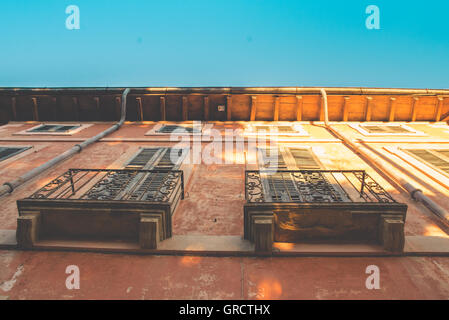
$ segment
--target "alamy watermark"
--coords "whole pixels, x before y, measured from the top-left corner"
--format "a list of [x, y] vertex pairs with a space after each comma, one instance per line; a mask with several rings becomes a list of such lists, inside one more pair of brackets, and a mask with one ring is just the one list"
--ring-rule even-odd
[[69, 15], [66, 19], [65, 24], [66, 28], [69, 30], [79, 30], [80, 28], [80, 10], [78, 6], [76, 5], [70, 5], [66, 7], [65, 13]]
[[380, 28], [380, 10], [378, 6], [374, 5], [369, 5], [368, 7], [367, 5], [365, 12], [369, 15], [366, 19], [365, 24], [367, 29], [371, 30], [376, 29], [374, 30], [379, 30]]
[[380, 289], [380, 270], [378, 266], [374, 265], [370, 265], [366, 267], [365, 273], [369, 275], [366, 280], [365, 285], [368, 290], [371, 290], [376, 289], [376, 290]]
[[[174, 130], [170, 135], [170, 142], [178, 142], [171, 148], [170, 159], [173, 163], [178, 163], [181, 157], [184, 164], [234, 164], [236, 160], [236, 155], [245, 155], [245, 163], [257, 165], [261, 166], [268, 171], [274, 172], [278, 170], [279, 150], [276, 139], [271, 139], [271, 135], [279, 134], [274, 126], [270, 131], [264, 130], [258, 131], [258, 135], [248, 137], [243, 129], [226, 129], [223, 131], [217, 129], [211, 128], [211, 125], [205, 125], [203, 130], [197, 130], [200, 132], [191, 134], [185, 128], [181, 127]], [[202, 123], [199, 121], [194, 121], [193, 128], [202, 128]], [[182, 150], [181, 155], [179, 155], [179, 150]]]
[[79, 290], [80, 288], [80, 270], [78, 266], [74, 265], [70, 265], [66, 267], [65, 273], [70, 275], [66, 278], [65, 286], [66, 285], [67, 290], [75, 290], [73, 289]]

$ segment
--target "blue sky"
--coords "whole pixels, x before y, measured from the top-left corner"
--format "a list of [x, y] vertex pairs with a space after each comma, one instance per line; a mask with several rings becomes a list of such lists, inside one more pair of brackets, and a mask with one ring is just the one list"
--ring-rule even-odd
[[[1, 0], [0, 5], [0, 86], [28, 86], [51, 87], [80, 86], [341, 86], [424, 88], [449, 88], [449, 1], [433, 1], [377, 0], [367, 1], [347, 0], [341, 1], [223, 0], [166, 0], [162, 1], [142, 0], [119, 1], [115, 0]], [[380, 10], [380, 30], [368, 30], [365, 26], [366, 15], [365, 10], [368, 5], [377, 5]], [[68, 5], [77, 5], [80, 10], [80, 30], [67, 30], [65, 24], [67, 16], [65, 10]]]

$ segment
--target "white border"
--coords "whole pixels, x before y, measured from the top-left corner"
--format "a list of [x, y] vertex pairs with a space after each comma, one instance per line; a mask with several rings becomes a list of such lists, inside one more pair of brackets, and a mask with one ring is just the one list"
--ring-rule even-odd
[[[163, 135], [169, 135], [186, 136], [201, 135], [203, 134], [204, 126], [203, 122], [199, 121], [194, 121], [192, 122], [176, 122], [158, 123], [153, 126], [153, 128], [145, 133], [145, 136], [154, 135], [160, 136]], [[157, 132], [158, 130], [167, 125], [173, 125], [183, 127], [189, 127], [193, 126], [196, 129], [200, 129], [200, 131], [198, 132], [179, 132], [173, 133]]]
[[13, 156], [3, 160], [0, 160], [0, 167], [4, 167], [6, 165], [32, 153], [37, 151], [39, 151], [35, 149], [33, 145], [5, 145], [0, 143], [0, 147], [7, 148], [29, 148]]
[[[31, 135], [29, 136], [38, 135], [62, 136], [70, 136], [75, 134], [81, 131], [82, 130], [92, 126], [92, 124], [70, 123], [50, 123], [46, 122], [48, 123], [42, 123], [35, 126], [31, 128], [26, 129], [19, 132], [13, 133], [13, 135]], [[78, 125], [79, 127], [68, 131], [66, 132], [32, 132], [30, 131], [44, 125], [52, 125], [69, 126], [73, 126]]]
[[[252, 122], [245, 124], [244, 134], [252, 136], [294, 136], [292, 137], [301, 136], [310, 136], [310, 134], [305, 130], [301, 124], [294, 123], [290, 122], [277, 122], [273, 124]], [[272, 127], [274, 128], [280, 126], [288, 126], [293, 127], [291, 128], [297, 132], [292, 133], [286, 132], [278, 132], [274, 129], [273, 131], [269, 130], [264, 132], [256, 131], [256, 126], [261, 126]]]
[[[360, 133], [365, 136], [427, 136], [425, 133], [414, 129], [407, 125], [399, 123], [394, 123], [374, 122], [367, 122], [369, 123], [364, 123], [350, 124], [348, 125]], [[364, 129], [363, 126], [398, 126], [403, 128], [409, 131], [410, 132], [404, 133], [371, 133]]]

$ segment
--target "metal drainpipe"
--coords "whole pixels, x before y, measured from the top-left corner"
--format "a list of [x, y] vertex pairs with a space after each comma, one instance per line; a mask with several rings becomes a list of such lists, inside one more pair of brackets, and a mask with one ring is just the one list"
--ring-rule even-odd
[[122, 126], [125, 120], [126, 116], [126, 99], [130, 89], [128, 88], [123, 91], [122, 95], [121, 106], [121, 117], [118, 123], [114, 124], [113, 126], [93, 137], [88, 139], [81, 143], [74, 146], [70, 149], [61, 154], [38, 167], [26, 173], [13, 181], [4, 183], [0, 188], [0, 197], [6, 194], [11, 193], [18, 187], [23, 184], [27, 181], [35, 177], [40, 174], [46, 170], [67, 159], [77, 153], [81, 152], [84, 148], [117, 130]]
[[322, 88], [320, 91], [324, 101], [324, 117], [325, 127], [350, 148], [354, 152], [361, 155], [366, 159], [368, 159], [371, 165], [379, 170], [379, 172], [383, 172], [388, 178], [393, 180], [408, 192], [414, 200], [422, 202], [425, 206], [438, 216], [446, 226], [449, 226], [449, 213], [443, 208], [425, 195], [424, 195], [422, 191], [414, 186], [409, 182], [402, 178], [394, 174], [391, 174], [382, 161], [378, 160], [374, 153], [368, 150], [363, 150], [358, 146], [341, 134], [330, 125], [328, 121], [328, 107], [326, 90]]

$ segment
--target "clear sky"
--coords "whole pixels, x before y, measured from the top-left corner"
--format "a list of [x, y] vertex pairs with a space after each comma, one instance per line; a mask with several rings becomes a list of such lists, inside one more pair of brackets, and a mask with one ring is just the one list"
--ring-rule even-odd
[[[37, 86], [41, 87], [92, 86], [351, 86], [421, 88], [449, 88], [449, 1], [362, 0], [296, 0], [292, 1], [274, 0], [125, 0], [0, 0], [0, 86]], [[380, 10], [380, 30], [367, 29], [365, 23], [367, 16], [365, 10], [368, 5], [377, 5]], [[80, 10], [80, 30], [66, 29], [66, 8], [70, 5], [77, 5]]]

